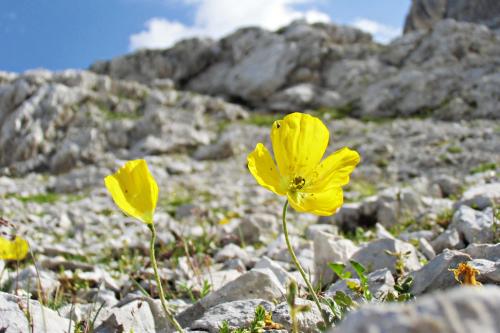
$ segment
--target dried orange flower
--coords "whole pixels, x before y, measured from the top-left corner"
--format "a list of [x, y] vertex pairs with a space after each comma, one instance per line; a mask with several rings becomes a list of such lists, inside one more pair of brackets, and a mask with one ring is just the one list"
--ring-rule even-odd
[[454, 274], [455, 279], [461, 284], [468, 285], [480, 286], [481, 284], [476, 279], [476, 275], [480, 274], [479, 271], [468, 263], [464, 262], [459, 264], [457, 268], [453, 269], [450, 269]]

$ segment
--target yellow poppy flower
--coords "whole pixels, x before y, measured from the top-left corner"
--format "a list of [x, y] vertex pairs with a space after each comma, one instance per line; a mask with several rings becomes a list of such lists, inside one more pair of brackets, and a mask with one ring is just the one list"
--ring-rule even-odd
[[128, 162], [114, 174], [107, 176], [104, 180], [106, 186], [116, 204], [124, 213], [141, 221], [147, 224], [153, 224], [153, 217], [158, 198], [158, 186], [155, 180], [149, 170], [145, 160], [133, 160]]
[[247, 158], [249, 170], [260, 185], [279, 195], [286, 195], [291, 205], [296, 211], [325, 216], [333, 214], [343, 204], [343, 192], [341, 187], [347, 184], [351, 173], [359, 162], [361, 158], [357, 152], [345, 147], [335, 152], [323, 160], [322, 159], [329, 142], [329, 131], [320, 119], [303, 113], [292, 113], [277, 121], [272, 125], [271, 138], [276, 165], [268, 150], [262, 143], [258, 143], [255, 149]]
[[29, 246], [27, 241], [21, 237], [17, 236], [12, 240], [0, 236], [0, 259], [7, 260], [21, 260], [25, 258], [29, 250]]

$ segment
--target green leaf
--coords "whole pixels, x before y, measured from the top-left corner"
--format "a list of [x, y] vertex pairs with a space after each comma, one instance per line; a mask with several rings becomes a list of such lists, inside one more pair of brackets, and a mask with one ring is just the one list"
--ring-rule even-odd
[[351, 278], [351, 272], [345, 271], [346, 265], [342, 263], [335, 263], [331, 262], [333, 263], [328, 263], [328, 265], [333, 272], [338, 275], [340, 279], [344, 280], [350, 278]]
[[361, 281], [361, 284], [365, 284], [367, 281], [368, 280], [366, 275], [365, 274], [366, 270], [364, 266], [361, 264], [353, 260], [350, 260], [350, 262], [353, 268], [356, 272]]

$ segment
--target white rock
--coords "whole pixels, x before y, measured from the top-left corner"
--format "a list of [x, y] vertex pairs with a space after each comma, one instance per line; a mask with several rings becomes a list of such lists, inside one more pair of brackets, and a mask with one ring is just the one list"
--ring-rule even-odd
[[315, 271], [314, 284], [326, 285], [330, 283], [334, 280], [334, 274], [327, 264], [334, 263], [338, 262], [342, 263], [346, 263], [359, 248], [350, 240], [322, 232], [318, 232], [313, 242], [314, 246], [314, 259]]
[[31, 327], [25, 312], [28, 311], [28, 306], [24, 297], [19, 298], [12, 295], [0, 292], [0, 327], [7, 333], [31, 332], [38, 333], [52, 332], [55, 333], [66, 333], [69, 326], [69, 320], [61, 317], [53, 310], [43, 307], [36, 301], [29, 301], [29, 313], [31, 320]]
[[379, 305], [372, 304], [364, 306], [359, 310], [351, 313], [344, 319], [340, 325], [330, 330], [329, 333], [356, 333], [360, 332], [381, 333], [389, 332], [410, 333], [447, 333], [480, 331], [486, 333], [492, 333], [497, 332], [500, 325], [500, 287], [490, 286], [482, 288], [466, 287], [456, 288], [452, 290], [439, 292], [417, 299], [417, 301], [404, 304], [396, 304], [398, 303]]

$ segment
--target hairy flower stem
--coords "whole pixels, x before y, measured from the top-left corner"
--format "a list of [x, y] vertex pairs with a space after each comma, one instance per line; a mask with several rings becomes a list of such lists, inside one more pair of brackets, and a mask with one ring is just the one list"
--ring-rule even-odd
[[174, 314], [170, 310], [164, 295], [164, 293], [160, 277], [158, 271], [157, 262], [155, 256], [155, 250], [156, 232], [154, 224], [150, 223], [148, 226], [150, 230], [152, 235], [150, 245], [150, 257], [151, 261], [154, 271], [155, 278], [158, 286], [159, 294], [162, 306], [165, 313], [167, 317], [171, 322], [174, 326], [178, 332], [185, 333], [181, 326], [175, 318]]
[[321, 307], [320, 302], [312, 285], [308, 278], [297, 257], [296, 256], [290, 241], [287, 227], [286, 216], [288, 204], [288, 199], [284, 205], [283, 209], [282, 218], [282, 222], [283, 230], [287, 247], [290, 255], [296, 267], [299, 271], [306, 284], [313, 299], [317, 306], [319, 311], [322, 316], [325, 325], [327, 325], [328, 321], [324, 312]]

